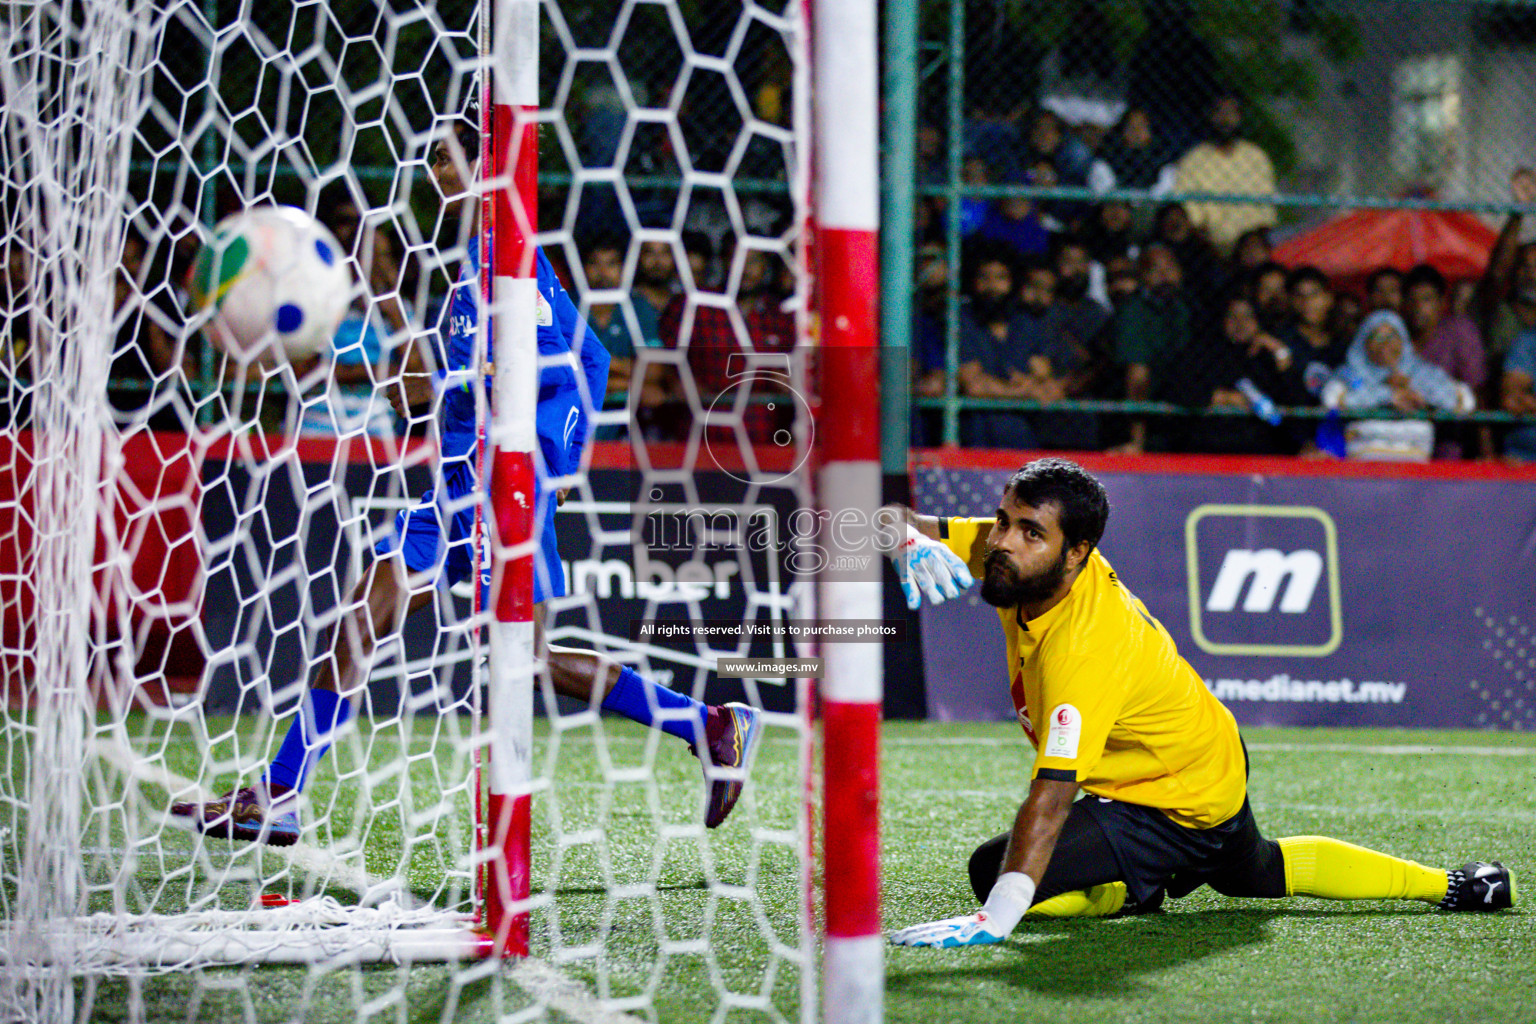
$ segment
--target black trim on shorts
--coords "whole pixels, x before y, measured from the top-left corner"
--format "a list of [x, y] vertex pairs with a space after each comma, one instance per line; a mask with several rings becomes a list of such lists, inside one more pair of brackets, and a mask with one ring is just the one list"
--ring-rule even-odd
[[938, 520], [939, 539], [948, 539], [949, 535], [949, 519], [941, 516]]
[[1036, 777], [1053, 781], [1076, 782], [1077, 778], [1074, 770], [1047, 768], [1041, 768], [1036, 773]]

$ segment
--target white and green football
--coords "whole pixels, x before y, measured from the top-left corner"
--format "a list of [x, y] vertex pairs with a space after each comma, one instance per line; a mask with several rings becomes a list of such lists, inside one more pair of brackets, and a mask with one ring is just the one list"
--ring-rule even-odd
[[346, 256], [329, 230], [304, 211], [287, 205], [253, 208], [221, 220], [198, 254], [189, 281], [195, 312], [207, 315], [206, 329], [214, 344], [241, 362], [307, 359], [327, 347], [353, 298], [353, 279]]

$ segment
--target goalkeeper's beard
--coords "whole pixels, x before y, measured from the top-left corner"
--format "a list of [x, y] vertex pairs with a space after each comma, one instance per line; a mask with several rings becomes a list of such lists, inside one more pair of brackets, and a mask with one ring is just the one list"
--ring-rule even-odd
[[981, 589], [981, 598], [992, 606], [1004, 608], [1039, 603], [1055, 595], [1065, 580], [1067, 547], [1063, 545], [1060, 554], [1052, 565], [1035, 574], [1026, 576], [1013, 565], [1003, 551], [992, 551], [984, 562], [985, 574]]

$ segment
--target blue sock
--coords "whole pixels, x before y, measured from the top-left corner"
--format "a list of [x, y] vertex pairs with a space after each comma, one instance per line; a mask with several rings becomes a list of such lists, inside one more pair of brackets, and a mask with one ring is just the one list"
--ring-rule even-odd
[[266, 782], [302, 791], [310, 771], [323, 757], [330, 747], [333, 734], [352, 717], [351, 702], [330, 690], [310, 689], [302, 702], [276, 757], [266, 773]]
[[[659, 728], [692, 744], [704, 739], [708, 706], [686, 695], [658, 685], [626, 666], [600, 706], [605, 710], [615, 712], [642, 724]], [[658, 712], [664, 710], [675, 712], [664, 719], [658, 719]], [[692, 714], [682, 715], [675, 713], [679, 709], [691, 710]]]

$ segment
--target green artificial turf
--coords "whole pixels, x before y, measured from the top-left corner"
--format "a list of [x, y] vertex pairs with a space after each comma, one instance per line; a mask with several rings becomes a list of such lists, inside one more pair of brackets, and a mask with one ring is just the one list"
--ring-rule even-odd
[[[173, 973], [130, 985], [124, 980], [79, 981], [77, 1013], [90, 1020], [417, 1021], [523, 1019], [547, 999], [546, 1020], [580, 1020], [600, 997], [620, 999], [634, 1020], [800, 1020], [800, 887], [793, 832], [802, 795], [792, 731], [771, 729], [746, 796], [730, 822], [704, 837], [696, 833], [700, 769], [677, 741], [605, 718], [600, 742], [590, 725], [563, 734], [557, 745], [541, 730], [535, 763], [553, 770], [554, 788], [535, 797], [535, 892], [554, 884], [553, 904], [534, 911], [534, 969], [491, 964], [321, 969], [269, 966]], [[887, 948], [887, 1021], [1519, 1021], [1536, 1019], [1536, 919], [1525, 906], [1497, 915], [1448, 914], [1405, 902], [1241, 901], [1201, 890], [1153, 915], [1114, 921], [1027, 922], [1002, 946], [955, 950]], [[1267, 835], [1322, 834], [1445, 867], [1476, 858], [1503, 860], [1536, 893], [1536, 810], [1528, 792], [1536, 771], [1536, 737], [1505, 733], [1249, 729], [1253, 810]], [[964, 863], [974, 845], [1007, 827], [1027, 784], [1027, 744], [1014, 725], [887, 724], [882, 771], [884, 921], [888, 929], [974, 910]], [[447, 753], [418, 727], [407, 741], [389, 728], [341, 748], [313, 782], [311, 816], [331, 848], [377, 877], [401, 873], [414, 899], [447, 907], [457, 898], [455, 855], [466, 841], [467, 797], [440, 794], [456, 773]], [[125, 898], [171, 912], [198, 898], [240, 906], [257, 889], [228, 870], [243, 867], [269, 879], [263, 890], [302, 895], [314, 889], [356, 903], [349, 876], [272, 853], [167, 831], [141, 864]], [[91, 841], [103, 854], [122, 839], [120, 815]], [[196, 773], [182, 744], [166, 747], [177, 772]], [[161, 727], [135, 722], [138, 743], [154, 749]], [[224, 722], [229, 744], [248, 742], [242, 727]], [[564, 956], [607, 937], [599, 956]], [[92, 898], [105, 910], [114, 894], [98, 891]], [[156, 801], [154, 786], [142, 785], [145, 805]]]

